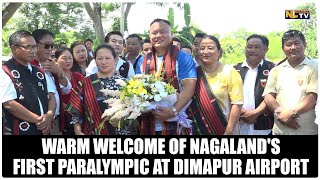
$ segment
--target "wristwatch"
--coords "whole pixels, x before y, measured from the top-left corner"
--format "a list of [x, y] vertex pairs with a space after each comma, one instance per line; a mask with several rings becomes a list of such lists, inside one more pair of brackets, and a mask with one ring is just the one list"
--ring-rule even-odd
[[177, 111], [175, 107], [173, 107], [171, 108], [174, 113], [175, 118], [177, 116], [178, 116], [179, 113]]

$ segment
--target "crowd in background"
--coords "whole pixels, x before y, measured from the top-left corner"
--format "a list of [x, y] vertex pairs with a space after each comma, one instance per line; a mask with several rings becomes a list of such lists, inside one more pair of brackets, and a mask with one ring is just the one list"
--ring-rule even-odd
[[[3, 134], [8, 135], [127, 135], [178, 135], [177, 122], [166, 122], [173, 117], [179, 117], [184, 111], [192, 122], [192, 130], [183, 130], [182, 134], [193, 135], [312, 135], [318, 134], [318, 126], [316, 122], [315, 108], [317, 100], [317, 92], [318, 62], [305, 56], [307, 45], [304, 35], [300, 31], [294, 30], [289, 30], [282, 35], [282, 49], [285, 55], [284, 60], [277, 64], [272, 63], [266, 57], [270, 40], [264, 35], [253, 34], [247, 37], [244, 52], [246, 57], [242, 62], [232, 66], [219, 61], [223, 52], [219, 39], [214, 36], [201, 33], [195, 34], [191, 47], [182, 47], [179, 39], [173, 36], [170, 23], [163, 19], [156, 19], [150, 23], [149, 38], [143, 39], [138, 34], [130, 34], [125, 40], [121, 33], [117, 31], [109, 32], [105, 37], [105, 43], [93, 48], [93, 40], [89, 39], [72, 43], [70, 47], [61, 41], [56, 48], [53, 33], [46, 29], [37, 29], [32, 32], [21, 30], [14, 33], [10, 36], [9, 43], [13, 58], [3, 63], [1, 72], [2, 84], [1, 100], [2, 104], [2, 118]], [[169, 83], [177, 89], [178, 97], [177, 102], [171, 107], [158, 107], [155, 111], [143, 114], [132, 123], [119, 128], [116, 121], [104, 121], [101, 117], [102, 113], [109, 106], [103, 102], [107, 97], [99, 90], [104, 89], [115, 90], [119, 89], [116, 82], [120, 79], [126, 81], [138, 74], [155, 74], [161, 73], [165, 82]], [[103, 129], [99, 128], [100, 122], [105, 122]]]

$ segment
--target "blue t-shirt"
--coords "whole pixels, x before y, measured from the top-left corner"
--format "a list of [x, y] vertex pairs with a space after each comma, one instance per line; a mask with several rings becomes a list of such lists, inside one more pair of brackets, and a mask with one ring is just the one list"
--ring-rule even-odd
[[[186, 79], [197, 79], [196, 65], [194, 61], [190, 55], [181, 50], [180, 49], [176, 57], [177, 58], [176, 65], [176, 70], [177, 72], [179, 85], [181, 91], [181, 80]], [[137, 68], [139, 64], [139, 71], [136, 71], [136, 74], [141, 74], [142, 72], [143, 66], [142, 68], [143, 58], [140, 63], [138, 61]], [[163, 56], [158, 56], [158, 60], [162, 61], [163, 60]]]
[[176, 68], [178, 73], [178, 77], [179, 81], [185, 79], [197, 79], [197, 74], [196, 67], [195, 63], [190, 55], [181, 50], [180, 49], [177, 55], [177, 59]]

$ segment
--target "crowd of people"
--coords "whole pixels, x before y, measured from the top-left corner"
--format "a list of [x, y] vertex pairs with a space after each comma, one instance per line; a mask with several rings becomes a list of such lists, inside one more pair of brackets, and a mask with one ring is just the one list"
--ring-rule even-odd
[[[54, 49], [54, 34], [47, 29], [38, 29], [31, 32], [21, 30], [12, 34], [9, 39], [12, 55], [11, 59], [3, 63], [1, 72], [2, 84], [1, 98], [2, 106], [2, 126], [4, 135], [165, 135], [315, 135], [319, 132], [316, 121], [315, 108], [317, 100], [317, 92], [318, 62], [306, 56], [305, 52], [307, 45], [304, 35], [299, 30], [289, 30], [282, 35], [282, 49], [285, 55], [285, 59], [276, 65], [265, 57], [268, 51], [269, 41], [267, 37], [263, 35], [253, 34], [246, 38], [245, 58], [242, 62], [232, 66], [220, 61], [223, 49], [218, 39], [214, 36], [201, 33], [197, 33], [194, 38], [191, 47], [182, 47], [179, 39], [173, 36], [170, 23], [163, 19], [156, 19], [150, 23], [149, 38], [143, 40], [138, 34], [131, 34], [125, 40], [121, 33], [117, 31], [109, 32], [105, 37], [105, 43], [94, 48], [92, 39], [77, 41], [71, 44], [69, 49], [65, 43], [60, 43], [57, 49]], [[103, 89], [118, 90], [117, 80], [129, 81], [135, 74], [162, 74], [163, 81], [171, 84], [178, 92], [177, 102], [171, 107], [158, 107], [153, 112], [144, 113], [132, 123], [119, 128], [117, 121], [101, 119], [102, 112], [109, 107], [104, 101], [109, 98], [100, 91]], [[165, 121], [174, 117], [178, 117], [184, 112], [192, 122], [192, 129], [184, 129], [182, 132], [178, 131], [178, 123]], [[101, 123], [104, 127], [101, 131]]]

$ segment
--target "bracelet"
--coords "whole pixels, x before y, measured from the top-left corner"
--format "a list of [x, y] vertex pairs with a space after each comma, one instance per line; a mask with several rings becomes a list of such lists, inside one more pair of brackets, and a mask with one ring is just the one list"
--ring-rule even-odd
[[174, 116], [178, 116], [179, 114], [176, 109], [177, 108], [173, 107], [171, 108], [174, 113]]

